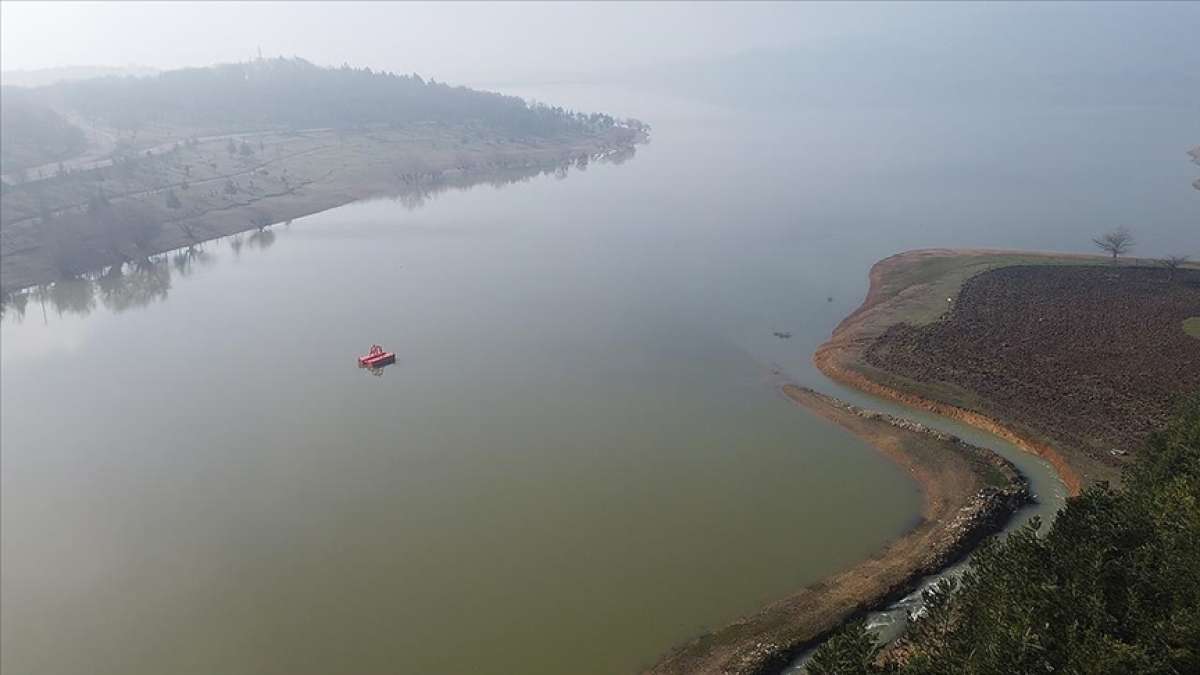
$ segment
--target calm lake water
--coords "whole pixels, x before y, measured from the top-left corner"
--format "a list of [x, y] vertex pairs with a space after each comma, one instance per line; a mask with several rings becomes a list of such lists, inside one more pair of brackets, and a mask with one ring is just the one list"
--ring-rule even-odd
[[[1184, 151], [1200, 139], [1200, 121], [1177, 111], [1130, 110], [959, 113], [808, 111], [752, 113], [617, 89], [568, 86], [513, 93], [645, 119], [654, 125], [653, 142], [626, 163], [437, 195], [425, 201], [382, 199], [358, 203], [168, 257], [151, 269], [40, 290], [0, 319], [2, 671], [15, 674], [622, 673], [650, 664], [667, 648], [863, 558], [914, 523], [920, 496], [902, 473], [867, 446], [782, 399], [777, 385], [789, 380], [886, 408], [825, 381], [810, 367], [810, 353], [863, 297], [869, 264], [898, 250], [924, 246], [989, 246], [1082, 250], [1096, 231], [1127, 223], [1148, 255], [1200, 248], [1200, 201]], [[397, 352], [399, 361], [378, 378], [355, 367], [354, 358], [376, 341]], [[1037, 460], [1015, 454], [1052, 510], [1060, 487]]]

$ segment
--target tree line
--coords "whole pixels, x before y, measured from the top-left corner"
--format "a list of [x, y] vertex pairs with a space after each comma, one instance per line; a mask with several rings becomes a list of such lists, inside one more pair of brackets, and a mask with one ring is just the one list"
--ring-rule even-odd
[[103, 78], [65, 82], [44, 88], [45, 95], [86, 116], [122, 129], [136, 129], [145, 124], [166, 123], [204, 128], [243, 129], [282, 126], [298, 128], [321, 127], [351, 127], [375, 124], [401, 124], [430, 121], [479, 124], [514, 135], [549, 135], [617, 124], [613, 117], [599, 113], [585, 114], [545, 105], [529, 104], [520, 98], [428, 81], [416, 74], [406, 75], [346, 66], [335, 68], [320, 67], [300, 58], [275, 58], [165, 72], [153, 77]]
[[23, 167], [69, 158], [82, 152], [87, 147], [84, 132], [24, 89], [5, 86], [0, 89], [0, 172], [18, 171]]

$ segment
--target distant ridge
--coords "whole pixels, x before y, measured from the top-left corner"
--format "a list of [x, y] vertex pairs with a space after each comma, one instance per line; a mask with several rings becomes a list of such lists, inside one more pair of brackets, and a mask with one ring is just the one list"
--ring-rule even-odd
[[142, 77], [156, 74], [162, 71], [155, 68], [144, 66], [131, 65], [127, 66], [69, 66], [35, 69], [0, 70], [0, 86], [39, 87], [64, 82], [109, 77]]
[[367, 127], [426, 123], [466, 125], [473, 137], [544, 139], [610, 129], [619, 124], [635, 124], [600, 113], [586, 114], [491, 92], [450, 85], [416, 75], [342, 66], [335, 68], [322, 67], [300, 58], [259, 58], [251, 61], [165, 71], [141, 70], [144, 76], [132, 76], [137, 68], [73, 68], [38, 71], [40, 79], [60, 78], [44, 86], [5, 86], [0, 171], [7, 173], [41, 168], [44, 177], [47, 164], [70, 160], [87, 152], [110, 155], [115, 150], [136, 151], [155, 130], [167, 129], [174, 138], [266, 130], [328, 128], [361, 130]]

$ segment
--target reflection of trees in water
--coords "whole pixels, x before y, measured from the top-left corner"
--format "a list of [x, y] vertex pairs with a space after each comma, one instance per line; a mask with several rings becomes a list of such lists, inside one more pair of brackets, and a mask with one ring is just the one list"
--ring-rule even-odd
[[22, 319], [24, 317], [27, 304], [29, 300], [29, 293], [19, 292], [12, 294], [6, 294], [0, 301], [0, 319], [8, 312], [13, 312], [18, 319]]
[[145, 259], [131, 263], [114, 265], [98, 274], [54, 282], [13, 294], [3, 300], [4, 312], [13, 311], [18, 319], [24, 319], [29, 300], [40, 303], [44, 309], [47, 304], [60, 316], [71, 314], [85, 316], [92, 312], [98, 302], [117, 314], [131, 308], [142, 307], [166, 298], [171, 285], [171, 260], [165, 255], [155, 260]]
[[145, 259], [126, 265], [114, 266], [97, 280], [97, 288], [102, 304], [115, 313], [120, 313], [134, 307], [144, 307], [157, 300], [166, 300], [171, 284], [171, 270], [167, 258], [163, 256], [156, 260]]
[[[85, 315], [90, 313], [98, 302], [106, 308], [116, 313], [148, 305], [158, 300], [166, 299], [175, 275], [186, 278], [199, 269], [214, 264], [218, 258], [210, 251], [215, 241], [193, 245], [153, 257], [111, 266], [99, 272], [36, 287], [7, 295], [0, 304], [0, 317], [10, 312], [18, 321], [24, 318], [30, 299], [51, 307], [58, 315], [73, 314]], [[238, 235], [230, 238], [230, 245], [237, 253], [244, 244], [261, 250], [269, 247], [275, 240], [276, 234], [267, 229], [246, 236]]]
[[477, 171], [433, 174], [424, 173], [418, 178], [408, 175], [399, 177], [400, 188], [385, 197], [398, 203], [407, 210], [416, 210], [438, 195], [450, 191], [464, 191], [479, 185], [486, 185], [498, 189], [517, 183], [523, 183], [540, 176], [552, 176], [559, 180], [567, 178], [572, 168], [578, 171], [585, 171], [593, 163], [621, 164], [635, 156], [636, 146], [627, 146], [594, 153], [583, 153], [530, 166], [498, 167]]
[[157, 300], [166, 300], [171, 284], [171, 272], [165, 257], [161, 257], [157, 260], [145, 259], [129, 265], [123, 276], [124, 283], [114, 292], [102, 295], [103, 305], [118, 314], [130, 308], [146, 306]]
[[[88, 274], [9, 294], [0, 299], [0, 317], [14, 316], [19, 320], [24, 318], [30, 299], [49, 306], [61, 316], [67, 314], [89, 315], [98, 302], [116, 314], [167, 298], [173, 275], [188, 276], [200, 267], [211, 265], [216, 259], [202, 243], [155, 257], [112, 266], [100, 273]], [[450, 174], [426, 175], [421, 180], [401, 179], [403, 186], [389, 197], [410, 211], [420, 207], [439, 194], [451, 190], [464, 191], [479, 185], [489, 185], [498, 189], [516, 183], [527, 182], [539, 176], [553, 176], [558, 179], [566, 178], [572, 168], [584, 172], [593, 162], [620, 164], [636, 155], [636, 147], [628, 146], [590, 154], [581, 154], [531, 166], [493, 168], [486, 171]], [[229, 236], [229, 245], [236, 258], [247, 247], [264, 251], [275, 243], [277, 235], [273, 229], [264, 226], [253, 232]]]
[[269, 248], [276, 241], [276, 234], [272, 229], [267, 228], [260, 229], [250, 234], [246, 241], [248, 246], [262, 250]]
[[23, 319], [29, 302], [34, 301], [40, 305], [45, 317], [47, 305], [59, 315], [74, 314], [86, 315], [94, 309], [96, 302], [93, 280], [83, 277], [79, 278], [66, 279], [7, 295], [2, 299], [0, 316], [12, 313], [18, 320]]
[[411, 188], [394, 196], [393, 199], [407, 210], [412, 211], [424, 206], [427, 200], [439, 192], [444, 191], [449, 188]]
[[171, 264], [175, 271], [182, 277], [190, 276], [197, 268], [211, 265], [216, 259], [207, 252], [202, 244], [196, 244], [177, 251], [170, 255]]
[[635, 146], [628, 146], [610, 151], [603, 156], [600, 161], [616, 165], [620, 165], [633, 158], [637, 152]]
[[61, 280], [43, 288], [41, 292], [46, 293], [46, 298], [59, 316], [69, 314], [88, 315], [95, 306], [96, 300], [92, 280], [85, 278], [77, 278], [75, 279]]
[[[229, 237], [229, 246], [235, 257], [239, 257], [243, 249], [247, 247], [254, 249], [265, 250], [275, 243], [277, 235], [270, 227], [264, 225], [249, 233], [237, 233]], [[283, 223], [285, 227], [290, 226], [293, 220], [289, 219]]]

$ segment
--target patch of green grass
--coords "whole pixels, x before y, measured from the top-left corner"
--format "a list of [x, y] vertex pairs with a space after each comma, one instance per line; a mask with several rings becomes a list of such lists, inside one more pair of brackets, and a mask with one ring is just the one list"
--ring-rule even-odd
[[997, 467], [989, 464], [985, 464], [980, 468], [981, 478], [985, 484], [992, 487], [1005, 488], [1014, 482]]
[[1188, 318], [1183, 321], [1183, 330], [1189, 335], [1196, 338], [1200, 338], [1200, 316]]
[[999, 268], [1020, 265], [1093, 265], [1104, 263], [1106, 259], [1100, 256], [1058, 255], [1048, 253], [964, 252], [959, 254], [935, 255], [912, 261], [900, 268], [891, 270], [881, 281], [880, 296], [892, 301], [892, 309], [886, 317], [886, 323], [903, 322], [918, 326], [933, 322], [943, 315], [952, 304], [966, 280], [980, 273]]

